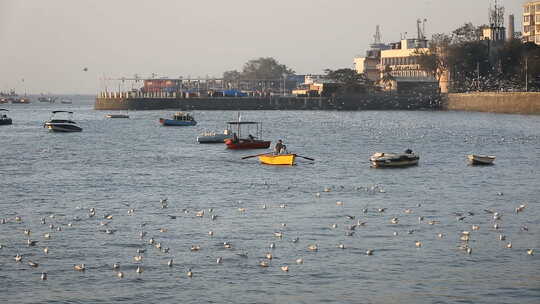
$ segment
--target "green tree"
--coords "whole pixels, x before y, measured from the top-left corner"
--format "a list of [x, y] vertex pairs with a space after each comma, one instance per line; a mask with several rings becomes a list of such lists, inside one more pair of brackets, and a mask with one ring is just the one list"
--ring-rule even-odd
[[365, 74], [359, 74], [356, 70], [348, 68], [342, 68], [337, 70], [325, 69], [326, 78], [334, 81], [339, 84], [339, 89], [340, 93], [354, 93], [362, 91], [365, 91], [367, 87], [372, 85], [371, 81], [367, 78]]
[[282, 79], [284, 75], [293, 75], [295, 72], [284, 64], [280, 64], [277, 60], [271, 57], [261, 57], [261, 58], [249, 60], [247, 63], [245, 63], [241, 72], [236, 71], [236, 70], [224, 72], [223, 77], [228, 80], [249, 80], [272, 79]]
[[450, 46], [453, 38], [445, 34], [434, 34], [430, 42], [427, 50], [421, 50], [419, 49], [415, 50], [415, 53], [418, 57], [418, 64], [425, 70], [429, 73], [439, 81], [442, 77], [443, 73], [449, 69], [449, 57], [448, 55], [451, 50]]

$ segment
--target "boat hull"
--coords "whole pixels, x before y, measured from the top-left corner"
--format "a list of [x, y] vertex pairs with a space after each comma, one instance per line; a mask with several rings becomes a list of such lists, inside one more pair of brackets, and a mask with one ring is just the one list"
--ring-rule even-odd
[[270, 147], [271, 141], [253, 140], [254, 141], [241, 139], [237, 141], [233, 141], [232, 139], [226, 139], [225, 143], [228, 149], [238, 150], [253, 149], [266, 149]]
[[197, 141], [202, 144], [203, 143], [224, 143], [224, 141], [231, 138], [231, 135], [221, 134], [216, 134], [214, 135], [201, 135], [197, 137]]
[[382, 153], [376, 153], [370, 158], [371, 166], [374, 168], [396, 168], [413, 166], [418, 165], [419, 156], [414, 154], [404, 154]]
[[195, 121], [183, 121], [170, 119], [166, 119], [160, 118], [159, 122], [164, 126], [194, 126], [198, 123]]
[[469, 164], [474, 165], [492, 165], [495, 159], [495, 156], [477, 155], [468, 155], [468, 158]]
[[284, 154], [280, 155], [268, 154], [264, 154], [266, 155], [262, 155], [258, 156], [259, 160], [262, 164], [271, 165], [287, 165], [291, 166], [295, 164], [294, 163], [296, 155], [294, 154]]
[[11, 125], [12, 123], [12, 119], [10, 118], [6, 118], [8, 119], [0, 119], [0, 125]]
[[49, 123], [45, 123], [44, 127], [51, 131], [56, 132], [81, 132], [82, 130], [82, 128], [75, 125], [69, 124], [61, 124]]
[[107, 114], [106, 117], [109, 118], [130, 118], [129, 115], [121, 114]]

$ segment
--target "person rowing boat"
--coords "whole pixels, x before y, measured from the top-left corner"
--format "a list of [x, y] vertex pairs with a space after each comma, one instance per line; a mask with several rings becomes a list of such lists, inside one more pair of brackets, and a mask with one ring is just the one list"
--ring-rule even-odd
[[280, 139], [279, 139], [276, 144], [274, 148], [274, 154], [276, 155], [281, 154], [285, 154], [289, 153], [287, 151], [286, 145], [284, 145], [282, 140]]

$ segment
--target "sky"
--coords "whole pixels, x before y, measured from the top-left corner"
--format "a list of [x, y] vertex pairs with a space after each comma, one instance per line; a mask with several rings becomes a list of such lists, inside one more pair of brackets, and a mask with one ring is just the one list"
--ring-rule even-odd
[[[159, 77], [219, 77], [227, 70], [241, 70], [244, 62], [261, 57], [273, 57], [300, 74], [320, 74], [324, 69], [353, 68], [353, 57], [365, 53], [373, 39], [376, 25], [380, 25], [384, 42], [398, 42], [403, 32], [412, 39], [416, 34], [416, 22], [418, 18], [427, 19], [426, 30], [428, 38], [434, 33], [448, 33], [468, 21], [476, 25], [488, 23], [488, 9], [493, 0], [388, 0], [384, 1], [350, 0], [166, 0], [153, 1], [127, 0], [0, 0], [0, 92], [13, 88], [19, 93], [94, 94], [115, 82], [102, 79], [152, 75]], [[513, 13], [516, 17], [516, 30], [521, 32], [522, 4], [526, 0], [498, 0], [506, 9], [506, 15]]]

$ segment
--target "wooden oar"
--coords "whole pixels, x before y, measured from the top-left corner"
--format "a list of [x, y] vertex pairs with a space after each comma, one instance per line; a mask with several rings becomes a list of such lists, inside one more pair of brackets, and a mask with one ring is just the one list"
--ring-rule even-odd
[[299, 155], [295, 154], [296, 157], [298, 157], [306, 159], [311, 161], [315, 161], [315, 159]]
[[242, 157], [241, 159], [246, 159], [260, 156], [265, 155], [270, 153], [264, 153], [260, 154], [254, 155]]

